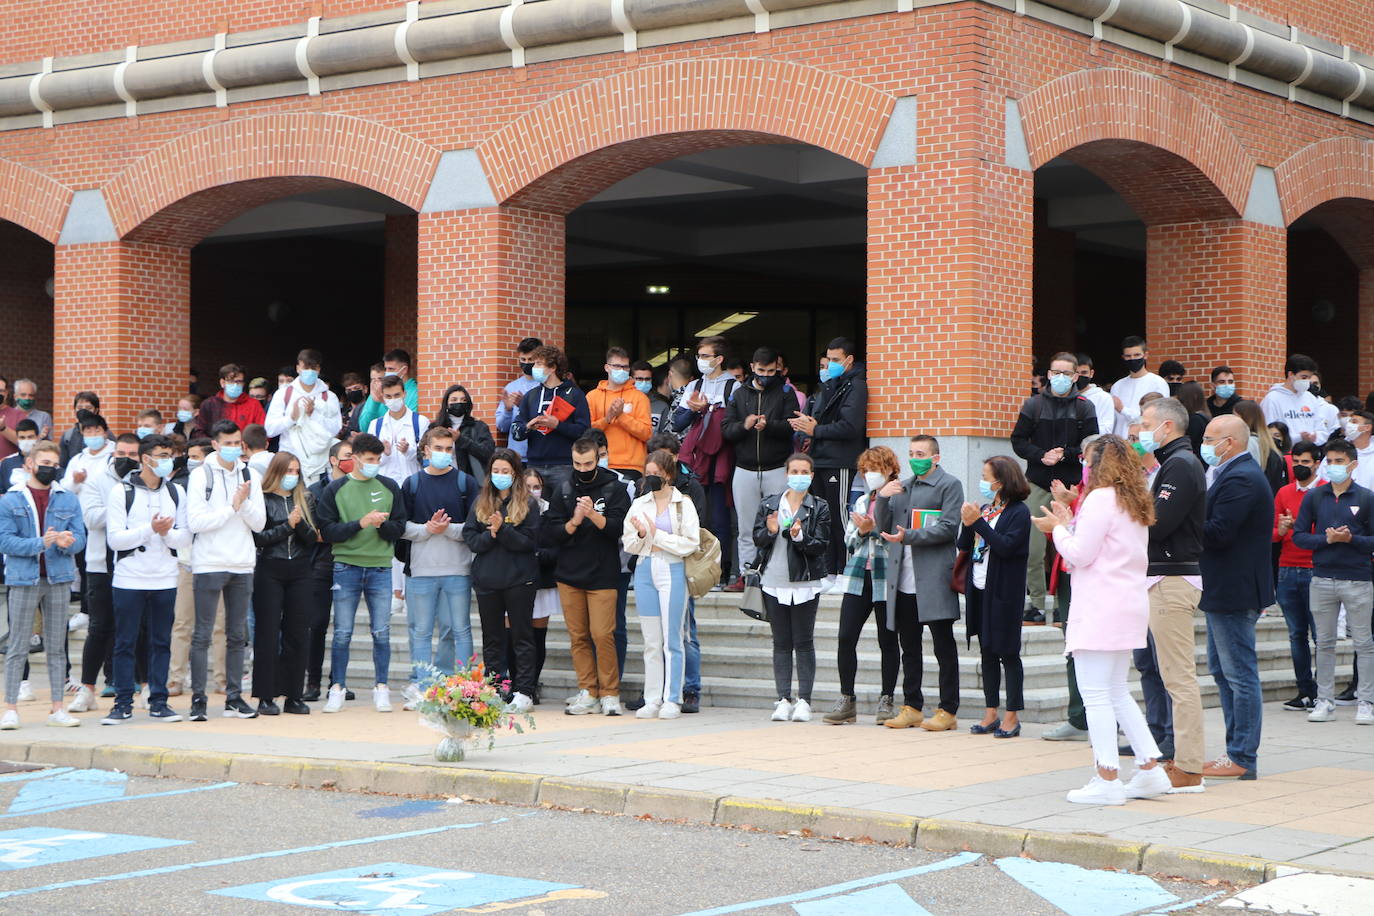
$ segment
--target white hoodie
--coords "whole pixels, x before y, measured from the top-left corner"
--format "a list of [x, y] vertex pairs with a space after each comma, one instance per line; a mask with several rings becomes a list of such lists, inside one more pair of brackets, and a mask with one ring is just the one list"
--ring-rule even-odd
[[107, 547], [106, 536], [107, 514], [107, 496], [112, 487], [118, 485], [120, 480], [113, 470], [113, 454], [111, 451], [100, 464], [89, 468], [87, 481], [80, 488], [79, 499], [87, 532], [86, 569], [88, 573], [107, 573]]
[[192, 571], [196, 574], [216, 572], [252, 574], [256, 563], [256, 549], [252, 535], [263, 530], [266, 518], [260, 475], [249, 467], [250, 494], [236, 511], [233, 507], [233, 495], [243, 481], [244, 466], [237, 461], [227, 470], [216, 455], [210, 455], [202, 466], [190, 472], [187, 484], [189, 530], [195, 535], [195, 547], [192, 558]]
[[[106, 536], [109, 547], [116, 552], [131, 551], [126, 557], [116, 560], [112, 583], [113, 588], [137, 590], [155, 590], [176, 589], [178, 582], [178, 562], [172, 551], [189, 548], [192, 540], [187, 524], [187, 494], [170, 481], [160, 481], [156, 490], [149, 490], [138, 473], [129, 479], [134, 489], [134, 502], [126, 514], [125, 482], [116, 481], [106, 492]], [[151, 523], [154, 515], [174, 516], [174, 524], [165, 536], [155, 533]], [[170, 493], [177, 490], [175, 500]]]
[[[298, 377], [290, 385], [275, 392], [268, 408], [264, 425], [269, 437], [280, 437], [279, 450], [293, 453], [301, 463], [302, 480], [307, 483], [314, 483], [328, 467], [328, 453], [342, 425], [340, 401], [321, 380], [316, 382], [312, 390], [307, 391]], [[308, 400], [314, 402], [314, 409], [309, 413], [302, 407], [298, 416], [292, 416], [298, 405]]]
[[1287, 425], [1293, 442], [1301, 441], [1303, 433], [1311, 433], [1316, 444], [1323, 445], [1331, 432], [1324, 403], [1309, 392], [1298, 393], [1281, 384], [1274, 384], [1261, 402], [1262, 409], [1266, 424], [1282, 421]]
[[83, 493], [85, 484], [75, 482], [75, 474], [82, 471], [86, 472], [88, 483], [106, 468], [114, 451], [114, 442], [108, 438], [101, 450], [94, 455], [84, 447], [69, 460], [62, 482], [63, 489], [80, 497]]

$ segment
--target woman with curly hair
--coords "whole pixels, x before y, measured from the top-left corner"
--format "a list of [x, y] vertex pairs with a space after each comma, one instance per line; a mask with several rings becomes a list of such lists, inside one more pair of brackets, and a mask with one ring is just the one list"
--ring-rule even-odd
[[[1084, 495], [1076, 518], [1064, 505], [1054, 501], [1033, 521], [1039, 530], [1050, 535], [1074, 578], [1065, 651], [1073, 657], [1078, 685], [1083, 697], [1096, 766], [1092, 779], [1082, 788], [1068, 792], [1067, 801], [1084, 804], [1121, 805], [1129, 798], [1151, 797], [1169, 792], [1172, 784], [1158, 761], [1159, 751], [1140, 708], [1130, 694], [1127, 679], [1134, 649], [1145, 647], [1149, 616], [1147, 569], [1148, 528], [1154, 521], [1154, 502], [1129, 442], [1112, 434], [1093, 441], [1084, 454], [1084, 462], [1089, 468]], [[1119, 780], [1118, 724], [1135, 752], [1138, 770], [1127, 785]]]

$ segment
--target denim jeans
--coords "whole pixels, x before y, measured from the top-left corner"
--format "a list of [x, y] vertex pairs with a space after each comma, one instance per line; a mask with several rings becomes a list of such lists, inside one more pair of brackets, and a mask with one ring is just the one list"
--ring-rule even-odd
[[685, 653], [685, 669], [684, 694], [700, 695], [701, 687], [700, 673], [701, 669], [701, 655], [697, 632], [697, 624], [695, 618], [695, 599], [689, 596], [687, 604], [687, 630], [684, 647]]
[[1317, 684], [1314, 676], [1312, 653], [1315, 631], [1310, 605], [1311, 568], [1281, 566], [1278, 571], [1277, 588], [1277, 599], [1283, 612], [1288, 631], [1290, 648], [1297, 687], [1299, 695], [1312, 698], [1317, 696]]
[[115, 640], [113, 656], [113, 670], [116, 692], [115, 706], [132, 710], [134, 689], [135, 661], [141, 628], [146, 624], [148, 644], [148, 681], [150, 706], [167, 703], [166, 683], [170, 658], [170, 639], [175, 607], [176, 589], [142, 590], [112, 588], [115, 625]]
[[1255, 627], [1258, 616], [1258, 610], [1240, 610], [1228, 612], [1206, 612], [1208, 661], [1209, 669], [1217, 685], [1225, 723], [1227, 754], [1234, 763], [1248, 770], [1255, 770], [1262, 729], [1263, 700], [1257, 664]]
[[1164, 757], [1172, 759], [1174, 752], [1172, 704], [1161, 675], [1153, 635], [1147, 631], [1147, 647], [1133, 650], [1133, 664], [1141, 676], [1141, 683], [1145, 706], [1145, 715], [1151, 734]]
[[373, 656], [375, 683], [387, 684], [390, 659], [391, 567], [362, 567], [336, 562], [334, 566], [334, 628], [331, 652], [331, 682], [345, 687], [350, 645], [360, 597], [365, 596], [369, 614], [369, 622], [373, 643]]
[[[470, 613], [471, 591], [469, 577], [464, 575], [418, 576], [407, 579], [406, 600], [410, 654], [412, 665], [411, 682], [417, 681], [419, 669], [431, 663], [447, 675], [455, 671], [455, 662], [464, 665], [471, 659], [473, 648]], [[439, 644], [437, 651], [433, 650], [433, 640], [436, 624], [439, 632]]]

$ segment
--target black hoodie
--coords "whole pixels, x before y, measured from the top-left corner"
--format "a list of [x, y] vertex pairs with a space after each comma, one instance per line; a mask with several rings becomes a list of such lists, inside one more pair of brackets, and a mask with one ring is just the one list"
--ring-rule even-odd
[[[795, 394], [785, 386], [781, 377], [776, 377], [776, 382], [766, 390], [761, 390], [752, 383], [735, 389], [722, 422], [722, 436], [735, 445], [735, 461], [738, 468], [748, 471], [767, 471], [783, 467], [788, 456], [792, 453], [794, 432], [788, 421], [798, 409]], [[750, 430], [745, 427], [746, 418], [752, 415], [765, 416], [765, 423]]]
[[818, 424], [811, 434], [812, 443], [810, 454], [818, 468], [856, 468], [858, 456], [867, 448], [866, 427], [866, 408], [868, 396], [864, 366], [856, 362], [850, 370], [839, 377], [824, 383], [815, 398], [813, 415]]
[[[557, 547], [557, 560], [554, 575], [557, 582], [581, 590], [618, 589], [620, 581], [620, 544], [624, 521], [630, 505], [629, 493], [617, 474], [597, 466], [590, 482], [582, 482], [580, 473], [574, 470], [569, 480], [559, 485], [548, 500], [549, 506], [540, 527], [540, 545]], [[584, 519], [570, 536], [565, 526], [574, 515], [578, 498], [584, 496], [591, 498], [595, 509], [605, 517], [605, 528], [598, 528], [590, 519]]]

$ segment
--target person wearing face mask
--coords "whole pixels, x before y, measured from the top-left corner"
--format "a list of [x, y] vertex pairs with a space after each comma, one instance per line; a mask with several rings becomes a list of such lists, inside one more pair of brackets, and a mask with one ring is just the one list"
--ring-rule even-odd
[[1312, 652], [1315, 629], [1310, 606], [1312, 571], [1312, 552], [1297, 545], [1293, 538], [1293, 526], [1307, 492], [1325, 482], [1318, 471], [1323, 449], [1312, 442], [1302, 441], [1292, 448], [1292, 482], [1284, 486], [1275, 497], [1273, 541], [1280, 544], [1276, 597], [1287, 626], [1297, 694], [1282, 705], [1283, 710], [1309, 712], [1314, 708], [1318, 692], [1312, 664]]
[[367, 431], [384, 443], [381, 474], [399, 484], [419, 470], [419, 442], [423, 432], [429, 425], [428, 419], [406, 407], [403, 382], [398, 376], [387, 376], [382, 383], [382, 391], [387, 413], [372, 422]]
[[[307, 644], [306, 673], [306, 688], [302, 696], [304, 702], [315, 702], [320, 699], [326, 635], [328, 630], [333, 602], [333, 557], [331, 545], [321, 537], [316, 541], [312, 564], [311, 614]], [[328, 486], [355, 470], [352, 447], [349, 441], [341, 440], [332, 445], [329, 454], [329, 469], [326, 475], [307, 488], [315, 507], [321, 503]], [[354, 699], [349, 693], [346, 689], [345, 699]]]
[[328, 452], [342, 424], [341, 406], [338, 398], [319, 377], [323, 357], [317, 349], [303, 349], [297, 355], [295, 378], [273, 394], [264, 424], [268, 437], [279, 438], [279, 450], [293, 454], [301, 462], [301, 473], [308, 484], [315, 481], [326, 469]]
[[37, 407], [38, 385], [31, 380], [21, 378], [14, 383], [15, 398], [14, 405], [21, 412], [22, 416], [33, 420], [39, 428], [40, 439], [50, 439], [53, 431], [53, 421], [51, 415]]
[[165, 424], [161, 431], [165, 435], [179, 435], [188, 440], [195, 437], [194, 432], [194, 426], [201, 400], [197, 395], [185, 395], [178, 399], [176, 412], [174, 421]]
[[1358, 675], [1356, 725], [1374, 725], [1374, 638], [1371, 634], [1371, 611], [1374, 607], [1374, 584], [1371, 580], [1370, 556], [1374, 551], [1374, 494], [1351, 479], [1358, 463], [1358, 450], [1349, 442], [1335, 437], [1327, 443], [1325, 466], [1329, 485], [1311, 489], [1303, 499], [1292, 533], [1296, 546], [1312, 551], [1312, 579], [1310, 589], [1310, 607], [1316, 631], [1315, 669], [1318, 694], [1315, 705], [1308, 717], [1309, 722], [1327, 722], [1335, 720], [1335, 671], [1338, 616], [1343, 604], [1356, 653]]
[[1351, 478], [1358, 484], [1368, 489], [1374, 490], [1374, 414], [1363, 410], [1355, 410], [1343, 422], [1345, 439], [1356, 447], [1358, 463]]
[[620, 347], [611, 347], [606, 354], [605, 370], [608, 376], [586, 396], [592, 427], [605, 432], [608, 443], [610, 467], [625, 476], [635, 479], [641, 475], [646, 453], [645, 444], [654, 432], [648, 396], [631, 384], [629, 352]]
[[[340, 381], [342, 390], [340, 395], [341, 427], [336, 435], [337, 439], [346, 439], [359, 430], [357, 422], [369, 393], [367, 381], [357, 372], [350, 371], [343, 374]], [[381, 374], [376, 379], [380, 381]]]
[[[546, 543], [540, 543], [536, 550], [539, 573], [532, 617], [532, 622], [535, 651], [534, 673], [532, 678], [536, 692], [531, 695], [534, 705], [540, 705], [539, 683], [547, 656], [547, 639], [549, 623], [554, 616], [562, 613], [558, 585], [555, 575], [558, 549]], [[545, 516], [548, 510], [548, 499], [558, 488], [546, 484], [545, 478], [537, 468], [526, 466], [524, 472], [527, 489], [536, 502], [540, 513], [539, 531], [543, 530]], [[522, 678], [513, 640], [507, 638], [507, 668], [513, 681]]]
[[1077, 353], [1076, 357], [1078, 376], [1074, 383], [1078, 393], [1092, 404], [1098, 419], [1098, 423], [1096, 433], [1103, 435], [1111, 433], [1115, 423], [1115, 408], [1111, 395], [1095, 384], [1095, 369], [1091, 357], [1084, 353]]
[[[888, 549], [887, 567], [896, 590], [888, 620], [896, 625], [902, 652], [904, 703], [897, 716], [883, 724], [890, 728], [920, 727], [931, 732], [956, 729], [959, 700], [958, 652], [952, 628], [960, 615], [959, 595], [950, 588], [964, 492], [960, 480], [940, 468], [939, 442], [935, 437], [920, 433], [909, 441], [909, 462], [913, 475], [905, 484], [898, 480], [890, 481], [877, 491], [876, 525]], [[922, 628], [929, 628], [939, 671], [939, 704], [936, 713], [928, 719], [924, 716]]]
[[[489, 464], [487, 479], [465, 521], [462, 535], [473, 555], [471, 576], [481, 619], [483, 659], [487, 672], [501, 681], [512, 675], [509, 711], [517, 715], [531, 711], [537, 686], [534, 676], [537, 666], [533, 614], [538, 581], [537, 534], [541, 520], [538, 501], [529, 493], [519, 456], [509, 449], [496, 449]], [[507, 661], [507, 640], [512, 644], [517, 670], [509, 671]]]
[[391, 607], [388, 599], [395, 542], [404, 535], [406, 522], [405, 503], [398, 484], [380, 473], [385, 445], [372, 434], [360, 433], [352, 442], [353, 470], [328, 484], [315, 512], [322, 540], [331, 545], [333, 560], [334, 627], [331, 651], [331, 683], [323, 713], [340, 713], [346, 698], [346, 678], [351, 640], [360, 597], [366, 599], [371, 633], [374, 674], [373, 703], [378, 712], [392, 712], [388, 682], [391, 649], [390, 640]]
[[455, 437], [453, 466], [463, 470], [473, 476], [479, 485], [484, 481], [486, 465], [495, 449], [495, 445], [489, 426], [472, 415], [473, 402], [466, 388], [458, 383], [448, 387], [442, 396], [434, 424], [451, 430]]
[[654, 433], [668, 429], [668, 419], [671, 409], [671, 388], [665, 393], [664, 388], [668, 388], [667, 381], [657, 386], [654, 381], [654, 367], [646, 360], [638, 360], [631, 364], [630, 370], [632, 382], [636, 390], [648, 397], [649, 403], [651, 425]]
[[135, 434], [141, 439], [157, 434], [161, 434], [165, 425], [162, 412], [154, 408], [148, 408], [139, 411], [136, 415], [136, 424], [134, 430]]
[[[179, 696], [192, 691], [190, 658], [191, 644], [196, 618], [193, 564], [194, 543], [191, 549], [178, 551], [179, 575], [173, 627], [171, 635], [168, 690], [169, 696]], [[222, 594], [216, 605], [214, 626], [207, 663], [207, 689], [212, 681], [217, 693], [224, 693], [226, 680], [223, 661], [226, 655], [225, 615]], [[214, 440], [199, 437], [186, 444], [187, 470], [179, 480], [176, 474], [172, 479], [185, 489], [189, 483], [189, 473], [202, 466], [215, 452]]]
[[[505, 385], [498, 400], [495, 416], [496, 427], [500, 433], [509, 434], [516, 411], [526, 394], [540, 384], [533, 379], [533, 354], [544, 344], [539, 338], [527, 337], [519, 342], [516, 348], [516, 360], [521, 372]], [[509, 447], [523, 460], [527, 457], [528, 443], [524, 440], [515, 440], [512, 436]]]
[[[756, 516], [759, 504], [765, 498], [782, 493], [787, 486], [787, 474], [784, 466], [792, 449], [793, 429], [787, 420], [797, 412], [796, 399], [785, 387], [778, 352], [770, 347], [759, 347], [754, 353], [751, 365], [752, 377], [749, 383], [735, 391], [727, 407], [722, 425], [722, 434], [734, 447], [735, 467], [732, 483], [733, 501], [738, 518], [748, 521]], [[753, 532], [748, 524], [739, 525], [738, 554], [741, 568], [753, 567], [757, 554]], [[738, 578], [725, 591], [744, 591], [743, 578]]]
[[1184, 383], [1187, 369], [1180, 361], [1170, 359], [1162, 362], [1159, 367], [1159, 374], [1165, 381], [1169, 388], [1168, 396], [1176, 396], [1181, 386]]
[[130, 472], [119, 485], [112, 487], [106, 497], [106, 541], [115, 558], [111, 584], [116, 632], [113, 668], [116, 694], [113, 708], [101, 722], [105, 725], [120, 725], [132, 719], [136, 651], [141, 630], [146, 628], [148, 648], [149, 715], [156, 720], [175, 722], [182, 718], [167, 705], [167, 690], [170, 635], [173, 622], [178, 572], [177, 551], [189, 549], [193, 538], [187, 522], [187, 494], [169, 480], [174, 470], [171, 441], [158, 433], [141, 440], [138, 445], [138, 469]]
[[1161, 396], [1170, 396], [1170, 391], [1167, 381], [1147, 369], [1147, 361], [1149, 350], [1148, 344], [1143, 337], [1133, 335], [1123, 339], [1121, 359], [1128, 374], [1111, 385], [1110, 391], [1116, 412], [1113, 432], [1122, 439], [1126, 438], [1130, 426], [1139, 420], [1141, 399], [1147, 392], [1156, 392]]
[[19, 420], [16, 428], [15, 453], [0, 461], [0, 488], [6, 489], [17, 484], [27, 481], [29, 474], [26, 469], [27, 459], [40, 440], [38, 425], [30, 419]]
[[387, 375], [384, 363], [378, 362], [371, 366], [369, 372], [370, 381], [361, 399], [355, 392], [349, 397], [354, 406], [350, 414], [348, 425], [348, 435], [340, 438], [350, 438], [356, 433], [366, 431], [369, 425], [378, 417], [383, 415], [386, 411], [381, 390], [381, 382]]
[[1248, 450], [1249, 428], [1239, 416], [1221, 416], [1210, 421], [1203, 439], [1202, 460], [1211, 466], [1200, 565], [1204, 585], [1199, 606], [1207, 618], [1208, 668], [1218, 685], [1226, 732], [1226, 752], [1203, 767], [1203, 778], [1256, 779], [1263, 710], [1257, 657], [1255, 625], [1261, 610], [1274, 602], [1271, 548], [1274, 491]]
[[895, 716], [893, 697], [900, 665], [900, 650], [895, 622], [888, 614], [887, 551], [875, 523], [876, 493], [886, 484], [899, 479], [899, 467], [894, 453], [886, 446], [878, 446], [862, 452], [856, 464], [865, 491], [856, 501], [847, 521], [845, 535], [848, 558], [844, 573], [844, 591], [840, 612], [837, 657], [841, 694], [834, 707], [823, 718], [826, 724], [839, 725], [857, 721], [856, 682], [858, 664], [857, 645], [870, 614], [876, 618], [878, 643], [880, 652], [880, 694], [874, 721], [879, 726]]
[[219, 390], [201, 403], [195, 426], [195, 436], [208, 437], [212, 428], [219, 420], [231, 420], [241, 429], [248, 425], [264, 423], [266, 415], [262, 405], [246, 393], [245, 386], [246, 372], [240, 364], [228, 363], [219, 369]]
[[1318, 370], [1315, 360], [1303, 354], [1291, 354], [1285, 362], [1285, 380], [1272, 386], [1260, 404], [1266, 424], [1281, 420], [1287, 424], [1294, 441], [1311, 441], [1319, 445], [1325, 444], [1331, 430], [1323, 419], [1328, 411], [1310, 390]]
[[81, 424], [85, 414], [99, 414], [99, 397], [93, 391], [82, 391], [73, 398], [73, 408], [75, 423], [63, 435], [60, 443], [61, 455], [61, 464], [64, 474], [72, 458], [84, 449]]
[[[730, 544], [731, 522], [729, 493], [734, 467], [733, 449], [722, 433], [726, 409], [738, 385], [736, 379], [723, 368], [728, 355], [728, 341], [719, 335], [700, 339], [696, 352], [696, 367], [702, 375], [687, 386], [672, 419], [672, 431], [682, 437], [680, 460], [688, 466], [706, 491], [708, 512], [700, 521], [724, 546]], [[730, 583], [730, 558], [733, 552], [722, 547], [722, 584]]]
[[[19, 423], [26, 419], [26, 412], [15, 407], [8, 406], [0, 400], [0, 460], [8, 458], [18, 453], [16, 428]], [[7, 477], [5, 481], [0, 481], [0, 486], [8, 487]]]
[[47, 725], [69, 727], [81, 724], [63, 709], [66, 662], [65, 647], [70, 585], [76, 578], [75, 559], [85, 547], [86, 535], [78, 498], [60, 486], [60, 447], [54, 442], [39, 442], [26, 457], [27, 481], [0, 496], [0, 552], [5, 556], [4, 570], [11, 636], [5, 658], [5, 713], [0, 718], [0, 729], [17, 729], [20, 724], [17, 705], [29, 648], [27, 639], [18, 638], [31, 632], [38, 612], [42, 612], [51, 705]]
[[[1078, 358], [1074, 353], [1060, 352], [1053, 356], [1049, 365], [1046, 389], [1023, 402], [1011, 435], [1012, 448], [1027, 464], [1026, 476], [1031, 486], [1026, 506], [1033, 515], [1050, 502], [1052, 483], [1057, 480], [1067, 486], [1077, 483], [1082, 473], [1078, 460], [1082, 441], [1098, 432], [1099, 424], [1095, 407], [1076, 389]], [[1038, 625], [1045, 623], [1046, 587], [1045, 558], [1048, 540], [1039, 531], [1028, 529], [1029, 549], [1027, 589], [1031, 607], [1024, 612], [1024, 622]], [[1058, 609], [1055, 616], [1062, 622], [1064, 613]]]
[[1234, 406], [1241, 398], [1237, 392], [1236, 377], [1230, 366], [1222, 365], [1212, 369], [1210, 375], [1213, 392], [1207, 401], [1207, 407], [1212, 417], [1226, 415], [1232, 413]]

